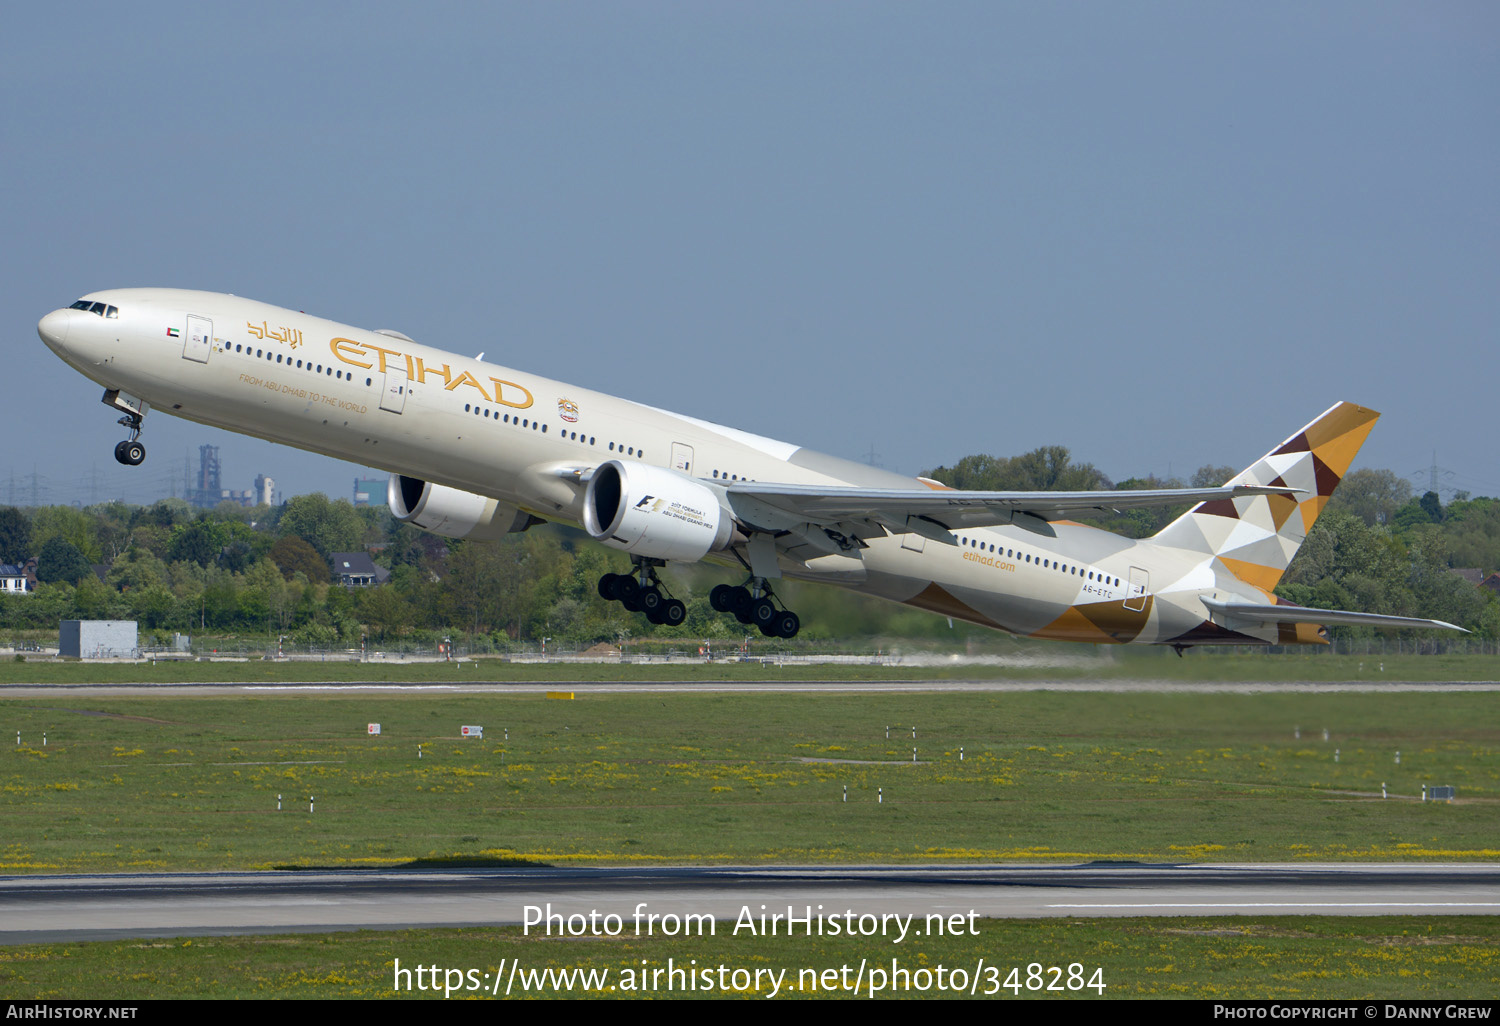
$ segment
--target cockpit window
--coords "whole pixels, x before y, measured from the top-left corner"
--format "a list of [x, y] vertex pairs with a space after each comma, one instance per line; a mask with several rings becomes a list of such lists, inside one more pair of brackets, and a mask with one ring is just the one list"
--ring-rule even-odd
[[93, 313], [109, 319], [118, 319], [118, 308], [112, 305], [108, 305], [101, 302], [81, 299], [72, 304], [69, 308]]

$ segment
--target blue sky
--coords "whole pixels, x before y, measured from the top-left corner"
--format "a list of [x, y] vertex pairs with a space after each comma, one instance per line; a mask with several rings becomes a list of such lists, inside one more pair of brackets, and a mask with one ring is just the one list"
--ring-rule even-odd
[[44, 501], [151, 495], [205, 442], [220, 445], [225, 487], [248, 488], [257, 472], [272, 475], [284, 493], [349, 494], [358, 468], [155, 414], [146, 421], [147, 464], [129, 471], [110, 456], [122, 432], [89, 384], [46, 351], [34, 330], [41, 315], [93, 289], [154, 284], [232, 292], [371, 328], [390, 327], [432, 344], [830, 452], [913, 474], [978, 451], [1006, 455], [1060, 443], [1115, 478], [1251, 462], [1338, 399], [1354, 400], [1384, 413], [1358, 464], [1411, 474], [1438, 460], [1449, 486], [1500, 496], [1494, 437], [1500, 266], [1500, 7], [1481, 3], [871, 4], [55, 4], [14, 6], [0, 41], [5, 194], [0, 309], [11, 337], [10, 444], [0, 462], [0, 502], [40, 474]]

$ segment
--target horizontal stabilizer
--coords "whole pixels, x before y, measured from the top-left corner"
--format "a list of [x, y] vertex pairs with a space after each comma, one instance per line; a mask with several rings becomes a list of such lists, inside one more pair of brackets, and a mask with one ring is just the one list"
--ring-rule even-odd
[[1371, 613], [1310, 608], [1292, 605], [1226, 602], [1204, 597], [1203, 602], [1210, 611], [1219, 615], [1267, 624], [1284, 623], [1309, 623], [1325, 625], [1435, 629], [1446, 629], [1470, 633], [1465, 629], [1444, 621]]

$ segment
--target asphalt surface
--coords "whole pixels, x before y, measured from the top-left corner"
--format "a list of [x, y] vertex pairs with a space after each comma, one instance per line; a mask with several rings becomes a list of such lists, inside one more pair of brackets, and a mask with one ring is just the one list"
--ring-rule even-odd
[[1324, 914], [1328, 915], [1500, 914], [1500, 866], [1463, 864], [1155, 865], [1097, 863], [1077, 866], [996, 865], [977, 867], [693, 867], [286, 872], [0, 877], [0, 944], [123, 938], [521, 924], [532, 918], [541, 932], [550, 920], [554, 934], [613, 913], [633, 933], [636, 919], [663, 932], [683, 929], [687, 916], [714, 916], [721, 931], [748, 915], [757, 923], [762, 913], [802, 916], [912, 916], [919, 930], [928, 917], [1053, 917]]

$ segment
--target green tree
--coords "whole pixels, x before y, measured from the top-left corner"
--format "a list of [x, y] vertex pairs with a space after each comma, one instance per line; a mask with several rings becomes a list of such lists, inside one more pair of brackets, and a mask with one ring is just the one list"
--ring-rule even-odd
[[328, 561], [303, 539], [295, 535], [286, 535], [275, 542], [269, 552], [269, 556], [287, 580], [291, 580], [295, 574], [301, 572], [309, 582], [327, 582], [332, 580]]
[[0, 562], [21, 565], [34, 554], [31, 548], [31, 522], [18, 508], [8, 507], [0, 507]]
[[227, 539], [227, 532], [223, 525], [203, 517], [189, 524], [178, 526], [174, 531], [166, 555], [167, 562], [188, 561], [205, 567], [218, 563]]
[[1413, 497], [1410, 482], [1386, 469], [1361, 469], [1347, 474], [1340, 482], [1329, 501], [1328, 509], [1345, 509], [1371, 526], [1393, 523], [1396, 513]]
[[366, 530], [365, 522], [348, 500], [330, 501], [326, 495], [316, 493], [290, 498], [284, 506], [276, 527], [278, 538], [294, 534], [306, 541], [321, 555], [326, 558], [334, 552], [356, 550], [361, 546]]
[[38, 556], [37, 579], [43, 583], [65, 582], [76, 585], [86, 577], [95, 578], [91, 563], [69, 540], [55, 534], [44, 543]]
[[951, 487], [968, 490], [1011, 491], [1032, 491], [1037, 490], [1070, 491], [1105, 490], [1112, 488], [1111, 481], [1091, 464], [1076, 464], [1071, 462], [1069, 449], [1061, 446], [1046, 446], [1012, 458], [977, 455], [963, 457], [953, 468], [939, 467], [926, 475]]

